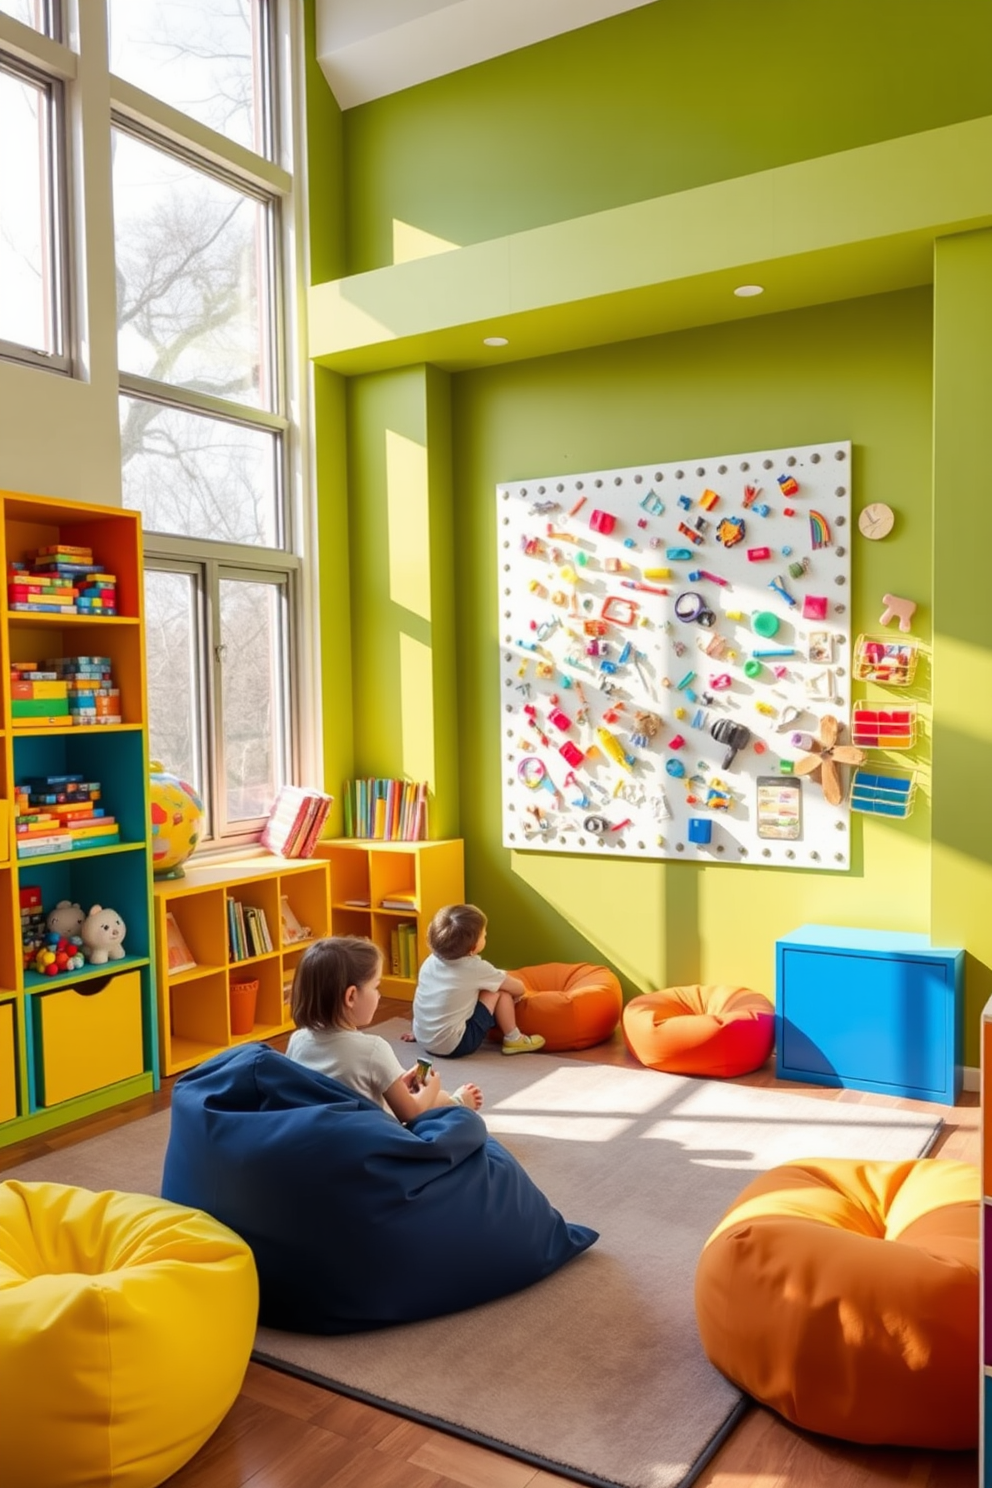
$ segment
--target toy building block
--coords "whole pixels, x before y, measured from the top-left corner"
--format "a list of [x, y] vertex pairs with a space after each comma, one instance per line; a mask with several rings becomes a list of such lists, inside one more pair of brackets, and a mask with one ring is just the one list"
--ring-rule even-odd
[[911, 622], [917, 608], [917, 602], [886, 593], [883, 597], [884, 610], [878, 622], [883, 626], [889, 625], [893, 619], [898, 619], [900, 632], [909, 632], [911, 628]]

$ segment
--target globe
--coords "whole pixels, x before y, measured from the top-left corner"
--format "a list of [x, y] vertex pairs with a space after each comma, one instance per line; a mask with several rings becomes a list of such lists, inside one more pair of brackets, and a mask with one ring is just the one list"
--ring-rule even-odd
[[152, 761], [150, 769], [151, 825], [153, 874], [155, 878], [178, 878], [184, 876], [183, 863], [194, 851], [200, 839], [205, 815], [203, 803], [191, 785], [177, 776], [167, 772], [159, 761]]

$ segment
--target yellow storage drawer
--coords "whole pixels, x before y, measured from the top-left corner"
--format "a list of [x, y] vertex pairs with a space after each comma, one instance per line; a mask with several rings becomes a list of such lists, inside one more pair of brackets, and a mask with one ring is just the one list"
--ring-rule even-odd
[[0, 1004], [0, 1123], [13, 1119], [17, 1115], [14, 1005], [10, 1001]]
[[[37, 1025], [40, 1031], [40, 1060], [39, 1103], [46, 1107], [94, 1091], [143, 1072], [143, 1054], [140, 972], [131, 971], [110, 976], [106, 982], [85, 982], [74, 988], [35, 994], [40, 1005]], [[89, 992], [94, 985], [101, 990]]]

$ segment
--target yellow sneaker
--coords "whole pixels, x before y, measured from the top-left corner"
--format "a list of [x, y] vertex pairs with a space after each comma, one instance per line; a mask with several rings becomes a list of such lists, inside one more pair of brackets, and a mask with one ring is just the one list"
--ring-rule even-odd
[[509, 1041], [504, 1039], [502, 1043], [502, 1053], [509, 1055], [537, 1051], [544, 1047], [545, 1039], [539, 1035], [521, 1035], [519, 1039]]

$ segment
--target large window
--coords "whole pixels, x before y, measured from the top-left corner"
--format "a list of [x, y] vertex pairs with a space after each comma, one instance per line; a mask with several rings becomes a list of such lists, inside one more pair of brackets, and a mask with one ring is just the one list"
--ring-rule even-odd
[[[0, 34], [0, 211], [0, 355], [63, 372], [70, 370], [67, 350], [66, 201], [64, 170], [64, 106], [62, 81], [5, 49]], [[18, 12], [35, 8], [26, 6], [13, 8]], [[28, 21], [26, 13], [16, 18]]]
[[207, 841], [221, 846], [256, 836], [280, 785], [293, 776], [298, 573], [288, 501], [291, 428], [288, 416], [284, 242], [290, 180], [276, 167], [269, 7], [257, 0], [107, 0], [116, 101], [112, 148], [123, 502], [142, 512], [145, 532], [149, 702], [152, 755], [195, 785], [208, 804]]

